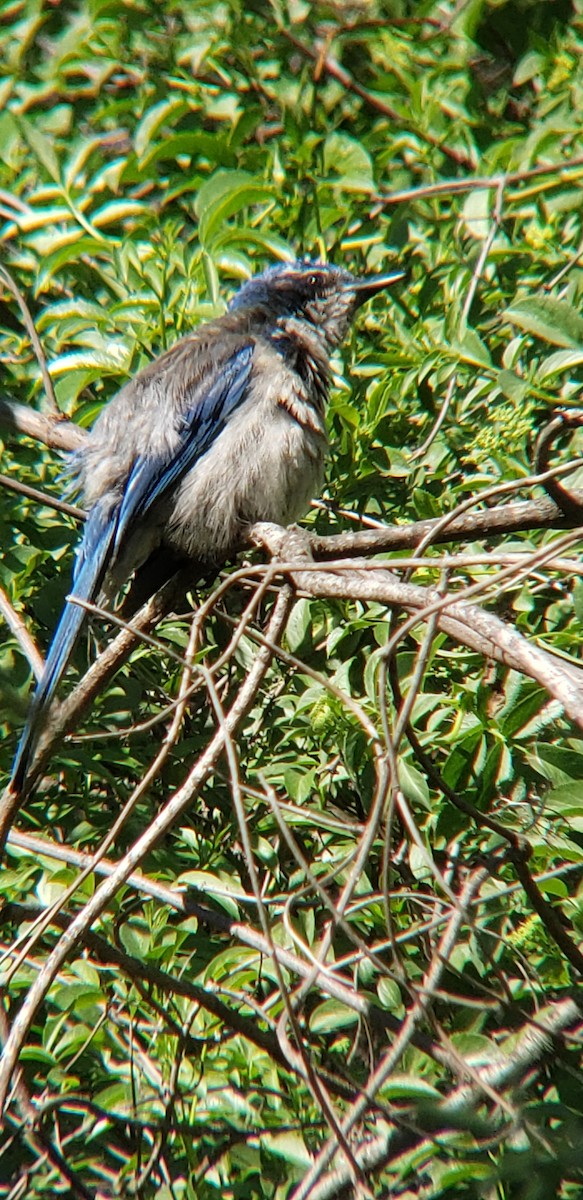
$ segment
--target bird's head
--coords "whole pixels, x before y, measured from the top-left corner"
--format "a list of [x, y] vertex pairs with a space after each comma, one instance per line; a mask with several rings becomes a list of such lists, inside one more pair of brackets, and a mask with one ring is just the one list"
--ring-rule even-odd
[[403, 272], [395, 271], [388, 274], [358, 278], [346, 270], [333, 265], [307, 261], [296, 261], [274, 266], [246, 282], [231, 302], [229, 310], [262, 309], [276, 321], [292, 318], [309, 323], [329, 347], [337, 346], [344, 337], [357, 308], [375, 294], [403, 278]]

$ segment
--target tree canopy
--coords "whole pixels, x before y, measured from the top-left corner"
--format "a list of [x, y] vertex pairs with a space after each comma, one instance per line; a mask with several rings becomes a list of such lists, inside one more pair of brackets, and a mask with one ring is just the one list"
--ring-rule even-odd
[[0, 1196], [183, 1199], [312, 1200], [351, 1195], [488, 1200], [574, 1200], [582, 1194], [583, 1089], [579, 982], [583, 973], [583, 585], [581, 578], [583, 317], [583, 8], [580, 0], [250, 0], [15, 0], [1, 10], [0, 148], [1, 706], [0, 766], [7, 781], [32, 687], [65, 599], [83, 513], [65, 489], [63, 452], [80, 445], [96, 415], [127, 379], [199, 322], [220, 313], [240, 283], [272, 262], [299, 256], [337, 262], [360, 274], [403, 267], [406, 280], [363, 310], [335, 366], [326, 485], [299, 529], [256, 528], [246, 553], [209, 588], [191, 589], [186, 572], [157, 594], [125, 628], [115, 608], [96, 615], [70, 669], [39, 753], [33, 787], [11, 824], [0, 881], [3, 959]]

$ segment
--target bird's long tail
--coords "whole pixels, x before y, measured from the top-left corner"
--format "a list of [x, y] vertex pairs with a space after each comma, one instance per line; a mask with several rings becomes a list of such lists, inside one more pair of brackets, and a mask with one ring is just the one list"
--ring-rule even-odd
[[83, 538], [78, 553], [74, 572], [71, 596], [67, 601], [47, 655], [44, 671], [32, 700], [29, 715], [19, 743], [8, 790], [18, 795], [23, 791], [30, 764], [42, 730], [46, 711], [52, 700], [69, 661], [86, 616], [86, 610], [74, 600], [94, 602], [99, 593], [104, 579], [116, 533], [116, 521], [111, 519], [111, 513], [104, 512], [98, 505], [92, 512], [86, 524]]

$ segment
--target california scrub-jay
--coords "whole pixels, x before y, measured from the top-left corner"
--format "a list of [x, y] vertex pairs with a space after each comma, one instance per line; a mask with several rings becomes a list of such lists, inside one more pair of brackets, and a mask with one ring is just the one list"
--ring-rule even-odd
[[[342, 340], [359, 305], [403, 276], [401, 272], [359, 279], [335, 265], [298, 261], [274, 266], [245, 283], [233, 299], [226, 314], [197, 328], [141, 371], [104, 408], [74, 463], [89, 514], [73, 571], [72, 598], [94, 603], [100, 594], [112, 598], [131, 575], [157, 553], [169, 552], [176, 562], [191, 560], [195, 577], [209, 574], [242, 547], [248, 527], [261, 520], [286, 525], [303, 515], [320, 484], [327, 445], [324, 415], [330, 387], [330, 353]], [[68, 663], [86, 615], [83, 608], [69, 599], [57, 627], [16, 755], [9, 788], [19, 794], [42, 730], [45, 714]]]

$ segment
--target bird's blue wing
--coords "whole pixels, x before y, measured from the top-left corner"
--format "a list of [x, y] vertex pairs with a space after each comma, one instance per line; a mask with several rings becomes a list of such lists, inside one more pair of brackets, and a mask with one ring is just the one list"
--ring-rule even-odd
[[114, 508], [99, 501], [91, 511], [76, 558], [71, 599], [67, 601], [48, 653], [43, 674], [33, 698], [28, 719], [17, 750], [11, 781], [12, 791], [22, 791], [30, 762], [41, 731], [46, 707], [50, 704], [68, 663], [86, 616], [85, 608], [70, 601], [76, 599], [92, 602], [97, 598], [110, 564], [119, 552], [127, 534], [137, 521], [143, 521], [154, 505], [174, 487], [219, 436], [230, 416], [246, 396], [251, 373], [253, 346], [245, 343], [225, 363], [217, 365], [206, 389], [196, 387], [196, 398], [190, 410], [186, 409], [181, 428], [179, 444], [172, 456], [138, 457], [130, 474], [120, 503]]
[[178, 449], [171, 457], [140, 458], [136, 461], [125, 489], [119, 513], [115, 543], [116, 550], [121, 545], [128, 529], [137, 519], [142, 520], [153, 506], [185, 476], [197, 460], [203, 456], [220, 434], [232, 413], [245, 398], [250, 380], [253, 352], [253, 345], [243, 345], [221, 366], [206, 391], [201, 395], [199, 391], [195, 405], [184, 414]]

